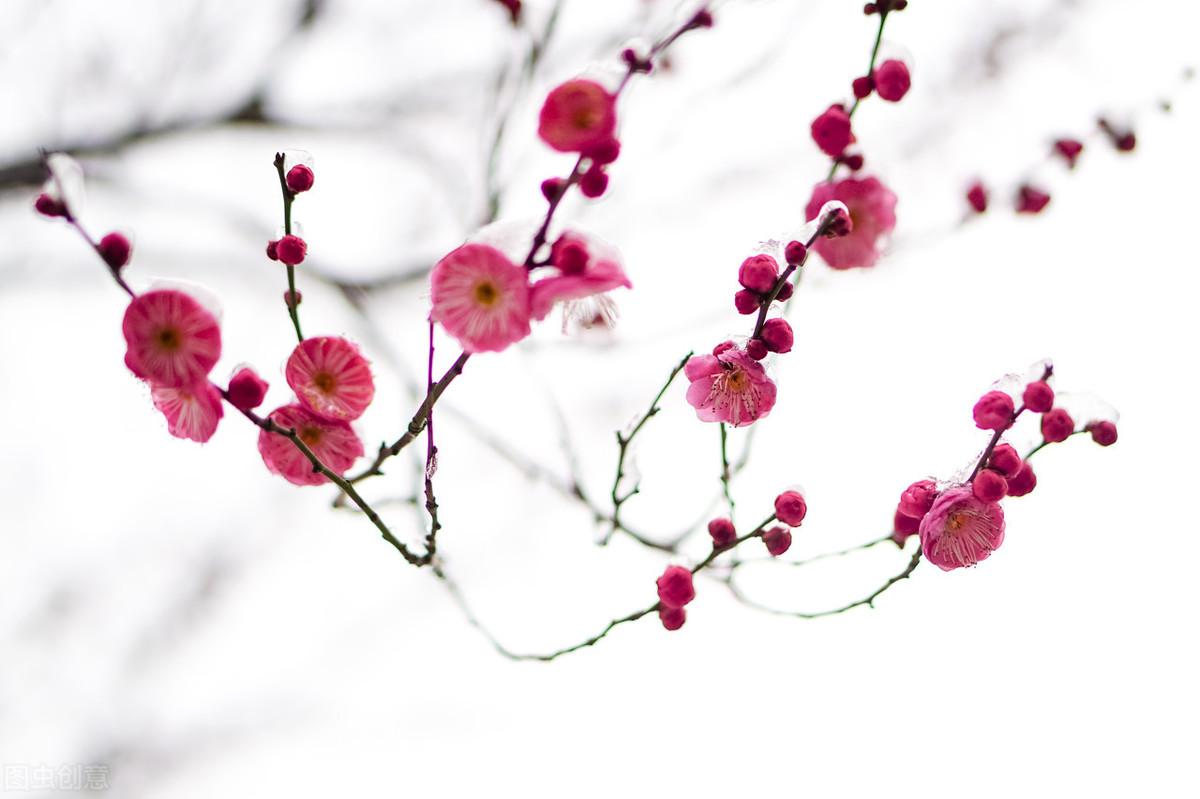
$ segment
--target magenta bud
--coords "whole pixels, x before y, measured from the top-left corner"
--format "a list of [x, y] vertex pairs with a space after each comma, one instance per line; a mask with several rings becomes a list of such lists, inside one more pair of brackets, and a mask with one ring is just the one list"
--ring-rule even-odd
[[877, 67], [873, 75], [876, 91], [882, 100], [893, 102], [898, 102], [907, 94], [911, 85], [911, 77], [907, 65], [902, 61], [895, 59], [888, 59]]
[[785, 524], [794, 527], [799, 527], [806, 515], [807, 511], [806, 503], [803, 497], [799, 492], [792, 490], [787, 490], [777, 496], [774, 503], [776, 517]]
[[1074, 422], [1068, 412], [1061, 408], [1055, 408], [1043, 414], [1041, 422], [1041, 429], [1043, 437], [1047, 442], [1056, 443], [1066, 440], [1074, 431]]
[[789, 265], [800, 266], [805, 262], [807, 254], [807, 249], [803, 243], [793, 240], [788, 243], [785, 248], [785, 257], [786, 261]]
[[1004, 391], [990, 391], [977, 402], [973, 409], [973, 417], [977, 427], [993, 431], [1006, 429], [1011, 423], [1015, 409], [1012, 397]]
[[763, 541], [770, 555], [777, 557], [785, 553], [790, 548], [792, 541], [792, 534], [787, 528], [780, 526], [775, 526], [765, 532], [762, 536]]
[[761, 303], [760, 296], [756, 293], [746, 289], [741, 289], [734, 295], [735, 305], [739, 313], [746, 315], [754, 314], [760, 309]]
[[1023, 461], [1015, 449], [1010, 444], [999, 444], [993, 451], [988, 462], [989, 467], [999, 472], [1006, 478], [1013, 477], [1021, 468]]
[[784, 302], [788, 300], [793, 296], [794, 290], [793, 283], [785, 281], [781, 286], [776, 298], [777, 301]]
[[899, 513], [919, 521], [929, 511], [938, 494], [935, 482], [931, 480], [923, 480], [911, 484], [902, 494], [898, 507]]
[[686, 613], [685, 609], [681, 607], [677, 608], [668, 607], [664, 605], [659, 608], [658, 612], [660, 620], [664, 628], [669, 631], [675, 631], [681, 628], [686, 621]]
[[1017, 474], [1007, 480], [1008, 487], [1007, 490], [1008, 496], [1015, 497], [1023, 496], [1033, 491], [1037, 483], [1036, 475], [1028, 462], [1024, 462]]
[[1118, 438], [1117, 426], [1112, 421], [1100, 421], [1089, 424], [1086, 429], [1091, 435], [1094, 442], [1105, 447], [1110, 446], [1116, 442]]
[[230, 380], [227, 392], [227, 397], [230, 403], [240, 410], [248, 411], [260, 406], [264, 400], [268, 389], [268, 383], [255, 373], [253, 369], [244, 366]]
[[863, 99], [869, 96], [874, 87], [873, 79], [869, 76], [863, 76], [854, 79], [852, 83], [852, 90], [856, 99]]
[[278, 240], [273, 240], [268, 242], [266, 249], [266, 254], [269, 259], [273, 261], [278, 261], [278, 254], [277, 250], [278, 246]]
[[695, 593], [691, 571], [682, 566], [670, 565], [656, 581], [659, 599], [664, 607], [681, 608], [692, 601], [695, 597]]
[[41, 214], [48, 217], [68, 217], [68, 212], [64, 203], [48, 194], [42, 193], [35, 200], [34, 206], [36, 211]]
[[782, 354], [791, 351], [794, 341], [793, 331], [786, 319], [776, 317], [766, 321], [759, 336], [769, 351]]
[[1049, 194], [1033, 186], [1026, 184], [1019, 187], [1016, 205], [1017, 213], [1032, 214], [1038, 214], [1047, 206], [1051, 199]]
[[1050, 410], [1053, 406], [1055, 394], [1050, 385], [1044, 381], [1033, 381], [1026, 386], [1023, 393], [1023, 403], [1029, 410], [1039, 413], [1043, 413]]
[[779, 274], [778, 264], [773, 257], [763, 254], [748, 257], [740, 266], [738, 275], [739, 283], [745, 288], [760, 295], [765, 295], [770, 293], [774, 286]]
[[767, 357], [769, 350], [766, 344], [758, 338], [754, 338], [749, 340], [746, 345], [745, 350], [748, 355], [755, 360], [761, 361]]
[[597, 198], [603, 195], [608, 187], [609, 177], [602, 167], [594, 163], [581, 178], [579, 184], [581, 193], [587, 198]]
[[975, 213], [982, 214], [987, 210], [988, 204], [988, 197], [986, 189], [981, 182], [977, 181], [969, 187], [966, 196], [967, 201]]
[[125, 236], [115, 231], [104, 236], [97, 245], [98, 252], [111, 269], [116, 270], [122, 268], [129, 262], [131, 254], [131, 244]]
[[583, 155], [591, 159], [595, 164], [606, 165], [616, 161], [620, 153], [620, 142], [615, 138], [609, 138], [583, 151]]
[[294, 235], [286, 235], [275, 243], [275, 253], [279, 261], [289, 265], [297, 265], [303, 262], [306, 256], [307, 246], [304, 240]]
[[565, 183], [561, 178], [549, 178], [541, 182], [541, 192], [547, 201], [554, 201], [562, 191]]
[[1005, 497], [1009, 488], [1004, 476], [995, 471], [988, 469], [983, 469], [975, 477], [972, 482], [972, 491], [975, 497], [984, 502], [997, 502]]
[[314, 174], [311, 168], [303, 164], [299, 164], [294, 166], [287, 172], [285, 180], [289, 190], [294, 193], [300, 193], [305, 192], [312, 188], [314, 181]]
[[708, 524], [708, 531], [712, 539], [714, 548], [717, 549], [722, 549], [731, 545], [736, 541], [737, 535], [735, 527], [732, 521], [728, 518], [718, 518], [711, 520]]

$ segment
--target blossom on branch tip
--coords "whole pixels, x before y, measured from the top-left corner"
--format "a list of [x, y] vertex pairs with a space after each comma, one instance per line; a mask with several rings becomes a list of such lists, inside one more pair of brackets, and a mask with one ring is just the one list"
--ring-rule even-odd
[[976, 426], [982, 429], [997, 431], [1006, 429], [1011, 424], [1015, 408], [1012, 397], [1005, 392], [994, 390], [987, 393], [977, 401], [973, 409], [973, 416]]
[[1090, 434], [1094, 442], [1105, 447], [1110, 446], [1116, 442], [1118, 438], [1117, 426], [1111, 421], [1090, 422], [1087, 426], [1086, 429]]
[[313, 171], [309, 166], [302, 164], [297, 164], [288, 171], [285, 178], [285, 182], [289, 190], [295, 194], [305, 192], [311, 189], [314, 183], [314, 175]]
[[1053, 389], [1047, 382], [1038, 380], [1027, 384], [1023, 392], [1022, 399], [1026, 407], [1033, 412], [1043, 413], [1050, 410], [1053, 406], [1055, 394]]
[[127, 344], [125, 363], [136, 376], [163, 387], [179, 387], [190, 386], [208, 375], [221, 354], [221, 335], [217, 319], [196, 300], [181, 290], [165, 289], [146, 292], [132, 299], [123, 317], [122, 331]]
[[285, 378], [301, 403], [318, 415], [332, 420], [352, 421], [360, 417], [372, 401], [375, 389], [368, 362], [354, 344], [341, 337], [312, 337], [297, 344], [287, 362], [285, 369]]
[[154, 405], [166, 418], [170, 434], [178, 438], [188, 439], [202, 443], [207, 442], [215, 432], [223, 414], [222, 399], [218, 390], [205, 378], [201, 378], [190, 386], [172, 387], [152, 384], [151, 394]]
[[[294, 430], [299, 438], [327, 468], [340, 476], [364, 453], [363, 444], [348, 423], [321, 418], [300, 404], [292, 404], [278, 408], [269, 415], [269, 420], [284, 429]], [[328, 477], [315, 470], [309, 459], [283, 434], [261, 430], [258, 439], [258, 449], [268, 470], [283, 477], [294, 485], [319, 485], [328, 482]]]
[[812, 247], [832, 269], [844, 269], [873, 266], [879, 257], [884, 241], [896, 226], [895, 208], [897, 199], [895, 194], [875, 177], [859, 178], [851, 177], [834, 183], [824, 182], [817, 184], [806, 209], [807, 219], [817, 219], [826, 203], [836, 201], [845, 204], [852, 227], [848, 234], [835, 238], [819, 238]]
[[431, 273], [431, 319], [437, 322], [469, 352], [500, 351], [530, 334], [530, 293], [527, 270], [513, 263], [501, 252], [488, 244], [468, 243], [447, 254], [435, 265]]
[[768, 376], [761, 365], [743, 350], [731, 344], [717, 354], [693, 356], [685, 366], [685, 374], [691, 384], [685, 397], [702, 421], [727, 423], [735, 427], [748, 425], [769, 414], [776, 401], [776, 385]]
[[976, 497], [969, 486], [959, 486], [948, 490], [939, 496], [921, 522], [919, 530], [924, 558], [945, 571], [973, 565], [985, 559], [1003, 543], [1005, 528], [1003, 511], [999, 503], [982, 501]]
[[684, 567], [676, 565], [668, 565], [656, 582], [659, 599], [662, 605], [669, 608], [682, 608], [695, 598], [692, 572]]
[[53, 218], [58, 217], [67, 217], [69, 212], [66, 206], [63, 202], [47, 193], [41, 193], [35, 200], [34, 207], [37, 212], [45, 216]]
[[1054, 408], [1042, 415], [1041, 426], [1041, 431], [1046, 442], [1056, 443], [1064, 441], [1074, 432], [1074, 421], [1066, 410], [1059, 408]]
[[550, 147], [561, 152], [582, 152], [601, 145], [611, 139], [616, 125], [615, 97], [595, 81], [584, 79], [573, 79], [558, 86], [549, 93], [540, 112], [538, 134]]

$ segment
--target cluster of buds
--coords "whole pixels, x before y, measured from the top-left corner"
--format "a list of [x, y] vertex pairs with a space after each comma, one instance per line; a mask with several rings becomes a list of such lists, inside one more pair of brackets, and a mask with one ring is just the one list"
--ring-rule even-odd
[[[919, 534], [924, 556], [945, 571], [973, 565], [987, 558], [1002, 543], [1004, 536], [1004, 514], [999, 502], [1005, 498], [1025, 496], [1037, 487], [1037, 477], [1029, 462], [1031, 455], [1047, 445], [1064, 441], [1078, 432], [1090, 433], [1094, 441], [1102, 446], [1110, 446], [1117, 441], [1117, 426], [1112, 420], [1093, 420], [1079, 429], [1069, 412], [1056, 404], [1055, 392], [1049, 383], [1052, 370], [1047, 366], [1041, 378], [1027, 383], [1020, 394], [1020, 406], [1009, 392], [996, 389], [985, 393], [973, 407], [973, 418], [978, 429], [992, 431], [993, 437], [967, 481], [941, 485], [929, 479], [913, 483], [902, 494], [893, 519], [893, 540], [901, 547], [912, 534]], [[1040, 414], [1041, 442], [1023, 458], [1011, 444], [1000, 440], [1025, 411]]]
[[[1050, 203], [1051, 195], [1045, 188], [1029, 182], [1022, 182], [1016, 189], [1013, 199], [1013, 208], [1018, 214], [1035, 215], [1041, 213]], [[1106, 118], [1102, 117], [1097, 122], [1097, 129], [1117, 152], [1126, 153], [1136, 149], [1136, 137], [1131, 129], [1119, 127]], [[1070, 170], [1074, 170], [1085, 148], [1083, 140], [1073, 137], [1060, 137], [1052, 141], [1049, 151], [1049, 158], [1059, 160]], [[990, 201], [990, 192], [982, 181], [976, 179], [967, 188], [965, 197], [971, 213], [981, 214], [987, 211]]]
[[770, 556], [779, 557], [788, 551], [792, 543], [792, 529], [801, 525], [807, 513], [807, 504], [802, 494], [794, 490], [785, 490], [775, 498], [773, 520], [782, 523], [769, 527], [763, 525], [743, 538], [739, 537], [733, 521], [727, 517], [714, 518], [706, 525], [712, 542], [712, 553], [700, 566], [693, 570], [677, 565], [669, 565], [657, 580], [659, 618], [665, 629], [672, 632], [682, 627], [686, 620], [685, 606], [695, 598], [693, 575], [719, 554], [732, 549], [749, 538], [760, 538]]

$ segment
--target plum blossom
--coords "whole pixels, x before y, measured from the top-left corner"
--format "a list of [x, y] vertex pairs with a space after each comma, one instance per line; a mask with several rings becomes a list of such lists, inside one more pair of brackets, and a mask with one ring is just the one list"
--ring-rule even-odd
[[775, 403], [776, 386], [759, 363], [730, 341], [715, 348], [714, 354], [691, 357], [685, 366], [685, 374], [691, 383], [686, 396], [688, 403], [694, 407], [700, 420], [725, 422], [735, 427], [748, 425], [768, 414]]
[[921, 522], [919, 531], [924, 557], [945, 571], [973, 565], [987, 558], [1004, 540], [1004, 513], [999, 503], [982, 501], [975, 496], [970, 486], [957, 486], [946, 491], [939, 496]]
[[432, 304], [431, 319], [441, 324], [445, 330], [459, 341], [467, 352], [501, 351], [530, 334], [530, 294], [527, 271], [514, 263], [498, 249], [482, 243], [466, 243], [445, 256], [434, 266], [431, 274]]
[[166, 417], [169, 433], [176, 437], [205, 443], [213, 436], [223, 415], [222, 399], [219, 390], [206, 379], [202, 379], [190, 386], [176, 387], [152, 385], [151, 395], [155, 407]]
[[285, 369], [286, 380], [301, 402], [318, 415], [332, 420], [351, 421], [360, 417], [372, 401], [375, 389], [371, 372], [367, 361], [354, 344], [341, 337], [316, 337], [306, 339], [297, 345], [288, 360]]
[[175, 388], [191, 386], [208, 375], [221, 354], [221, 335], [217, 319], [196, 300], [184, 292], [172, 289], [148, 291], [134, 298], [127, 307], [121, 328], [127, 344], [125, 363], [135, 375], [158, 386]]
[[600, 146], [612, 138], [616, 123], [616, 98], [599, 84], [588, 79], [572, 79], [558, 86], [549, 93], [540, 112], [538, 134], [550, 147], [561, 152], [579, 152]]
[[831, 268], [838, 269], [873, 266], [879, 257], [883, 242], [896, 225], [895, 208], [897, 196], [875, 177], [859, 178], [850, 177], [834, 183], [824, 182], [817, 184], [806, 209], [808, 219], [814, 219], [828, 201], [839, 201], [846, 206], [852, 225], [851, 231], [844, 236], [818, 239], [813, 247]]
[[[275, 409], [268, 418], [280, 427], [295, 430], [301, 440], [327, 468], [339, 474], [344, 473], [364, 452], [363, 443], [347, 422], [322, 418], [301, 404], [292, 404]], [[319, 485], [329, 481], [326, 476], [313, 470], [313, 466], [306, 456], [284, 435], [264, 430], [259, 433], [258, 449], [268, 469], [296, 485]]]

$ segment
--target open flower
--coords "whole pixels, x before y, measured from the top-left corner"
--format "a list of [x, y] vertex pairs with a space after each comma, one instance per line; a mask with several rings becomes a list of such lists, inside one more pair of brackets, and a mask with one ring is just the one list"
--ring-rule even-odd
[[302, 403], [319, 416], [335, 420], [351, 421], [361, 416], [373, 399], [375, 389], [369, 365], [354, 344], [341, 337], [317, 337], [304, 340], [297, 345], [288, 360], [285, 369], [286, 380]]
[[126, 364], [135, 375], [163, 387], [188, 387], [206, 377], [220, 356], [221, 338], [219, 326], [214, 316], [197, 301], [182, 291], [168, 289], [151, 291], [135, 297], [128, 306], [123, 319], [122, 330], [127, 343]]
[[468, 243], [447, 254], [434, 267], [431, 274], [432, 304], [431, 319], [439, 323], [460, 342], [467, 352], [500, 351], [530, 334], [530, 293], [526, 269], [515, 264], [496, 248], [484, 244]]
[[727, 423], [735, 427], [748, 425], [768, 414], [775, 403], [776, 386], [759, 363], [729, 341], [714, 350], [715, 354], [694, 356], [685, 364], [685, 374], [691, 383], [686, 396], [688, 403], [696, 409], [698, 417], [703, 421], [718, 421]]
[[558, 86], [549, 93], [540, 112], [538, 134], [549, 146], [561, 152], [581, 152], [605, 143], [611, 139], [616, 125], [615, 97], [595, 81], [583, 79], [572, 79]]
[[[322, 418], [300, 404], [292, 404], [275, 409], [268, 418], [281, 427], [295, 430], [301, 440], [326, 467], [342, 475], [364, 452], [363, 444], [350, 425], [344, 422]], [[296, 485], [319, 485], [329, 481], [327, 477], [315, 471], [307, 457], [284, 435], [263, 430], [259, 434], [258, 449], [268, 469]]]
[[948, 490], [939, 496], [921, 522], [919, 531], [924, 557], [945, 571], [976, 564], [986, 558], [1003, 543], [1005, 526], [1003, 510], [997, 502], [983, 502], [975, 496], [970, 486], [959, 486]]
[[621, 265], [618, 253], [598, 240], [574, 232], [561, 236], [552, 249], [552, 260], [558, 272], [534, 283], [530, 291], [530, 307], [533, 318], [540, 321], [548, 315], [556, 303], [584, 300], [620, 287], [631, 288], [632, 286]]
[[193, 385], [181, 387], [153, 385], [151, 394], [154, 405], [166, 418], [170, 435], [203, 443], [212, 438], [223, 415], [222, 399], [218, 389], [203, 377]]
[[819, 238], [813, 247], [831, 268], [838, 269], [873, 266], [878, 258], [883, 240], [894, 229], [896, 222], [895, 211], [896, 195], [875, 177], [862, 178], [847, 178], [836, 183], [822, 182], [816, 186], [806, 209], [807, 217], [813, 219], [828, 201], [840, 201], [847, 207], [852, 224], [852, 230], [847, 235], [831, 238]]

